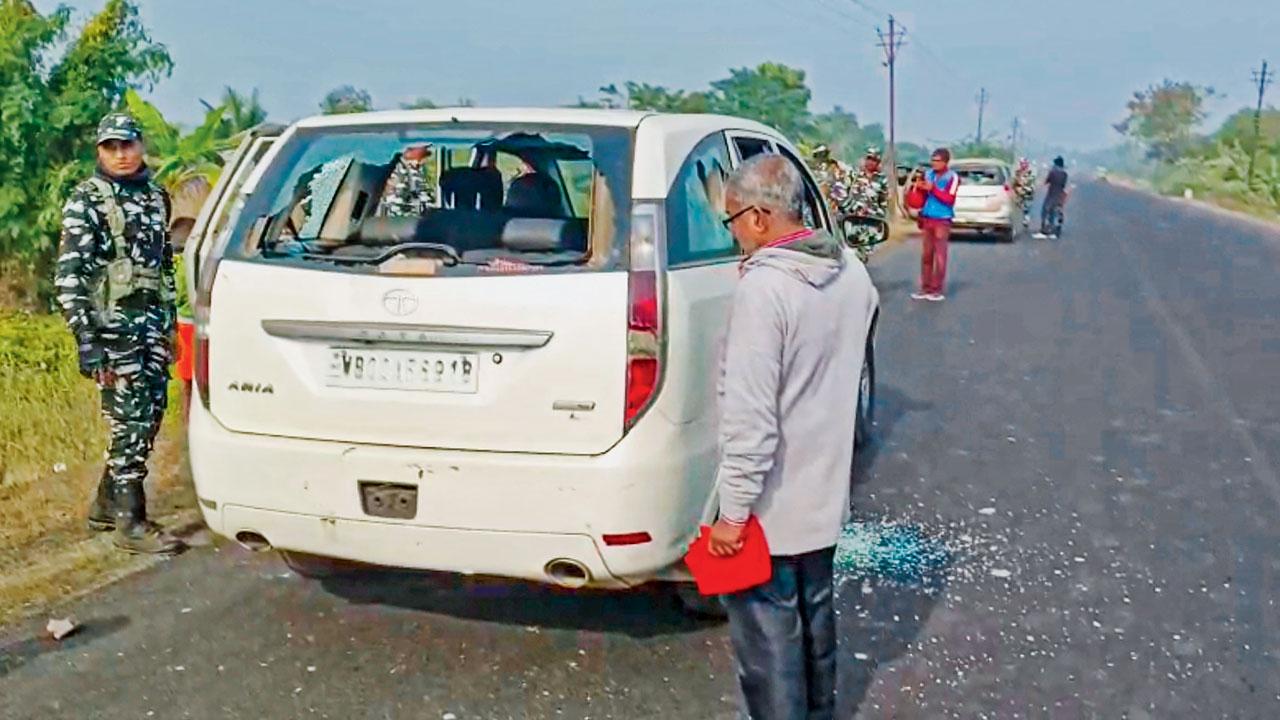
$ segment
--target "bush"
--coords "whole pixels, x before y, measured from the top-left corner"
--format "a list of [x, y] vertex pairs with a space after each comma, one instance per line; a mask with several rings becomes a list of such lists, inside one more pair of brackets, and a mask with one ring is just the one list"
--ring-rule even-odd
[[1215, 144], [1198, 155], [1181, 159], [1158, 170], [1154, 179], [1154, 185], [1159, 192], [1178, 196], [1186, 189], [1192, 190], [1195, 195], [1272, 217], [1280, 213], [1280, 153], [1259, 151], [1252, 183], [1248, 179], [1249, 154], [1238, 142]]

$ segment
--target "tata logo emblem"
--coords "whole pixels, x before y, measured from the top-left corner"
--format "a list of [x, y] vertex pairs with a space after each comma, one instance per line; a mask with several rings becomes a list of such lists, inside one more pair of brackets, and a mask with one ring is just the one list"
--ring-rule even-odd
[[418, 309], [419, 303], [417, 296], [404, 289], [393, 289], [383, 294], [382, 301], [384, 309], [392, 315], [405, 316], [413, 313]]

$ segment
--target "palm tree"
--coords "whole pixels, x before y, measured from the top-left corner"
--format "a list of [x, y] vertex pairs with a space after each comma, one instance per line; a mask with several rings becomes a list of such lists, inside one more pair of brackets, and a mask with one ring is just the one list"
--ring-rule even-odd
[[228, 113], [227, 104], [208, 110], [202, 123], [190, 133], [183, 134], [179, 128], [166, 120], [156, 107], [142, 99], [134, 90], [129, 90], [125, 97], [126, 106], [142, 128], [149, 165], [155, 180], [170, 192], [173, 202], [173, 218], [194, 217], [219, 175], [224, 161], [222, 153], [234, 144], [234, 138], [222, 137]]
[[[260, 101], [259, 89], [255, 88], [247, 95], [238, 92], [230, 86], [225, 86], [221, 101], [221, 107], [225, 109], [225, 114], [217, 134], [220, 140], [232, 138], [265, 122], [267, 118], [267, 112]], [[200, 100], [207, 112], [214, 112], [217, 108], [208, 102]]]

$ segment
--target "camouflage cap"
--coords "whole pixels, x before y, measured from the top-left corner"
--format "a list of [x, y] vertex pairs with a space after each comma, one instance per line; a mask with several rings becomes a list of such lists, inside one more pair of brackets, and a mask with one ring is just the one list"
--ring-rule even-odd
[[831, 158], [831, 150], [825, 145], [819, 145], [812, 150], [812, 156], [816, 159], [823, 160]]
[[100, 144], [108, 140], [139, 140], [142, 136], [141, 130], [136, 120], [129, 114], [116, 112], [107, 115], [99, 122], [96, 142]]
[[882, 160], [881, 149], [875, 145], [871, 145], [866, 148], [864, 157], [869, 159]]

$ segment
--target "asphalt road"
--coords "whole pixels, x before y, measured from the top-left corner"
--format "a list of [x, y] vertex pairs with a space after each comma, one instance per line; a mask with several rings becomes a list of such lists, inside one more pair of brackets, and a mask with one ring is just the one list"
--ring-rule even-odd
[[[885, 305], [879, 344], [879, 444], [861, 456], [854, 503], [872, 532], [900, 531], [945, 550], [924, 573], [901, 572], [914, 558], [880, 545], [842, 565], [840, 595], [842, 718], [1274, 718], [1280, 716], [1280, 483], [1280, 232], [1104, 185], [1084, 185], [1073, 199], [1063, 240], [955, 244], [950, 301], [942, 305], [912, 304], [916, 245], [890, 250], [872, 263]], [[297, 578], [277, 558], [225, 546], [201, 549], [69, 606], [85, 628], [62, 644], [38, 638], [44, 618], [0, 631], [0, 718], [734, 718], [735, 684], [723, 625], [686, 620], [661, 592], [575, 596], [543, 588], [445, 577], [385, 574], [324, 583]]]

